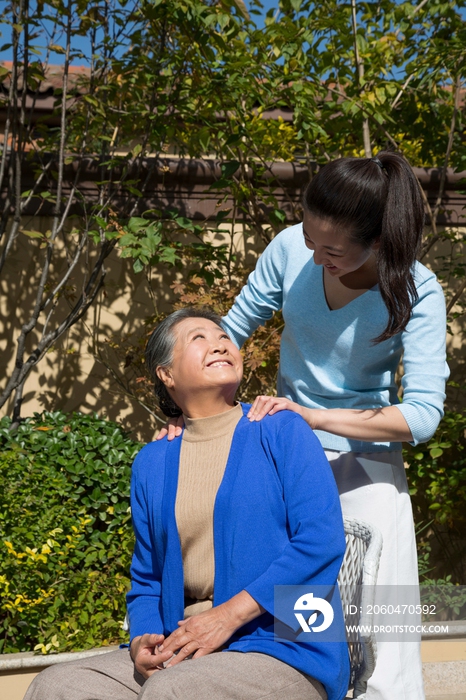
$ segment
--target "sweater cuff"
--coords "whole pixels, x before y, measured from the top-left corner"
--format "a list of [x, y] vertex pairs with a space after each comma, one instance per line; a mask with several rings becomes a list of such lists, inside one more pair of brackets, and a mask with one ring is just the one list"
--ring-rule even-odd
[[395, 404], [396, 408], [401, 411], [414, 439], [408, 443], [414, 446], [420, 443], [426, 442], [431, 439], [435, 432], [443, 415], [443, 411], [432, 406], [429, 406], [420, 402], [407, 402], [399, 404]]
[[227, 316], [222, 318], [222, 326], [226, 331], [236, 346], [240, 349], [244, 343], [248, 338], [250, 334], [249, 329], [241, 327], [234, 323]]

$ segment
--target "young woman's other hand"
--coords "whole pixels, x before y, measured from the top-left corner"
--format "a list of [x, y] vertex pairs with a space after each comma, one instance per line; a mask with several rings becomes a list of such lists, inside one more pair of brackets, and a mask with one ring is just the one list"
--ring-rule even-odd
[[165, 425], [160, 431], [156, 437], [156, 440], [160, 440], [166, 436], [169, 441], [181, 435], [184, 425], [184, 421], [183, 416], [180, 416], [176, 418], [170, 418]]

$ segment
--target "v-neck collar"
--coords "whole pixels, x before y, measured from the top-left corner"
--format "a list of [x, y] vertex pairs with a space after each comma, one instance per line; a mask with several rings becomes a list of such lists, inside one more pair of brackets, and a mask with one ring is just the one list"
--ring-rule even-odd
[[[333, 313], [344, 310], [346, 308], [366, 296], [370, 292], [377, 291], [378, 287], [377, 283], [372, 287], [366, 290], [362, 293], [350, 300], [345, 304], [336, 309], [331, 308], [328, 302], [325, 287], [324, 269], [322, 266], [322, 273], [320, 277], [320, 282], [319, 287], [321, 291], [323, 302], [327, 311]], [[313, 264], [318, 267], [314, 262], [313, 260]]]

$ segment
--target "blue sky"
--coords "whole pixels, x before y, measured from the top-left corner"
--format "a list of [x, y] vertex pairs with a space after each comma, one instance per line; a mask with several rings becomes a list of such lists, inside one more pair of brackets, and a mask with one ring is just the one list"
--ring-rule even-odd
[[[85, 55], [89, 55], [90, 51], [90, 42], [86, 37], [76, 36], [73, 38], [72, 45], [76, 50], [80, 50]], [[0, 47], [2, 47], [10, 42], [10, 27], [2, 27], [0, 24]], [[3, 49], [0, 48], [0, 61], [12, 61], [12, 50], [10, 46]], [[261, 0], [264, 9], [263, 14], [264, 18], [268, 9], [278, 7], [278, 0]], [[53, 52], [49, 62], [51, 64], [61, 64], [64, 60], [63, 54]], [[46, 41], [45, 35], [42, 41], [40, 37], [33, 42], [40, 47], [45, 45]], [[261, 26], [261, 21], [259, 16], [254, 17], [256, 23]], [[245, 3], [249, 9], [251, 5], [250, 0], [245, 0]], [[75, 65], [81, 62], [78, 60], [72, 61]], [[32, 9], [34, 6], [34, 0], [30, 4]], [[86, 63], [82, 59], [81, 64]], [[59, 44], [60, 40], [55, 43]], [[51, 26], [49, 22], [48, 28]]]
[[[87, 37], [75, 36], [72, 43], [74, 49], [78, 51], [82, 51], [83, 57], [76, 56], [73, 61], [74, 65], [84, 65], [87, 63], [83, 56], [88, 56], [90, 52], [90, 43]], [[1, 39], [0, 40], [0, 47], [4, 44], [8, 44], [10, 40], [10, 27], [3, 28], [0, 24]], [[278, 7], [278, 0], [261, 0], [264, 9], [263, 14], [264, 16], [269, 9]], [[12, 52], [11, 47], [5, 47], [4, 49], [0, 48], [0, 61], [12, 59]], [[59, 64], [63, 63], [64, 58], [62, 54], [53, 52], [48, 63], [53, 64]], [[46, 37], [38, 38], [33, 42], [43, 46], [46, 44]], [[261, 24], [260, 17], [254, 16], [255, 22], [260, 26]], [[460, 13], [466, 20], [466, 10], [462, 9]], [[251, 7], [251, 0], [244, 0], [247, 7]], [[32, 0], [30, 6], [34, 8], [34, 0]], [[60, 44], [59, 39], [55, 43]], [[462, 0], [461, 4], [465, 4]], [[129, 0], [129, 4], [132, 2]]]

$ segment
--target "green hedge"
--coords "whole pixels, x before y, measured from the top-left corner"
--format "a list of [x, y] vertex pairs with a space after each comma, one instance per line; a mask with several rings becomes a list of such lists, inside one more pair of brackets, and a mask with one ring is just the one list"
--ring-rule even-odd
[[466, 412], [446, 411], [434, 438], [427, 443], [404, 449], [404, 457], [408, 465], [407, 476], [413, 503], [415, 520], [418, 526], [418, 550], [420, 557], [420, 571], [427, 579], [448, 580], [458, 584], [465, 584], [466, 574]]
[[0, 653], [36, 650], [44, 652], [75, 650], [119, 642], [127, 638], [121, 627], [125, 612], [124, 597], [129, 585], [129, 567], [133, 544], [129, 502], [130, 467], [141, 445], [133, 441], [117, 424], [90, 415], [54, 413], [37, 414], [21, 423], [17, 430], [9, 432], [10, 421], [7, 417], [0, 421], [0, 647]]
[[[4, 417], [0, 423], [0, 653], [36, 650], [44, 652], [74, 650], [124, 641], [126, 636], [121, 627], [125, 612], [124, 596], [129, 585], [129, 567], [133, 544], [129, 507], [130, 466], [141, 445], [133, 441], [117, 424], [91, 416], [55, 412], [39, 414], [22, 422], [17, 430], [9, 432], [10, 420]], [[408, 478], [420, 535], [421, 568], [424, 577], [462, 583], [465, 575], [466, 512], [464, 506], [466, 495], [466, 413], [447, 412], [434, 439], [427, 444], [405, 450], [405, 459], [409, 463]]]

